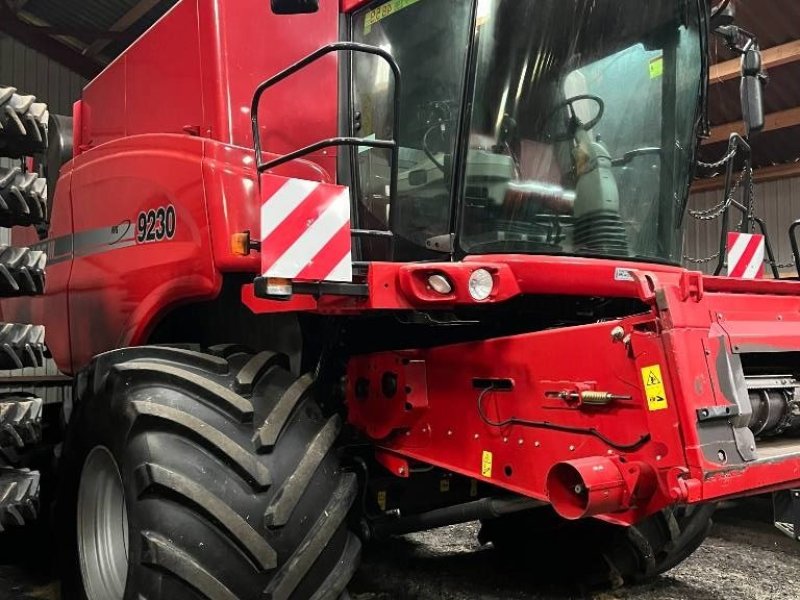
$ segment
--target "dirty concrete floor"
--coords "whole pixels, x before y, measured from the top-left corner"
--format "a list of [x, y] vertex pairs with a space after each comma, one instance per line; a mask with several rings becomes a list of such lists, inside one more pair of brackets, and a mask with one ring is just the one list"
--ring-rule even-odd
[[[505, 569], [492, 550], [480, 548], [475, 540], [478, 524], [467, 524], [399, 538], [370, 549], [351, 587], [352, 600], [566, 600], [585, 598], [600, 600], [786, 600], [800, 598], [800, 545], [782, 536], [767, 523], [768, 513], [762, 501], [753, 503], [719, 513], [712, 535], [690, 559], [666, 575], [647, 585], [603, 592], [593, 592], [541, 584], [515, 569]], [[15, 552], [3, 554], [0, 550], [0, 600], [58, 600], [58, 589], [46, 572], [33, 567], [42, 557], [41, 552]], [[0, 537], [0, 547], [8, 547]]]

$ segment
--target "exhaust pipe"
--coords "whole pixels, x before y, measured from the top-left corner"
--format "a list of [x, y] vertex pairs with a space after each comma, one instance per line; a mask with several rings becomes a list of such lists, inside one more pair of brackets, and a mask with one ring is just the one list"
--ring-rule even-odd
[[644, 463], [624, 463], [608, 457], [589, 457], [556, 464], [549, 472], [547, 478], [547, 489], [550, 502], [554, 509], [561, 517], [571, 520], [623, 511], [631, 508], [635, 500], [649, 497], [655, 490], [655, 478], [649, 466]]

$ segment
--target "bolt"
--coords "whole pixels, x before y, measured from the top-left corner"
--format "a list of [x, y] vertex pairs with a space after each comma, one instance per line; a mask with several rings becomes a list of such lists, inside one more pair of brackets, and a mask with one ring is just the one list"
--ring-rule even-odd
[[400, 475], [404, 475], [405, 473], [405, 469], [404, 467], [400, 467], [398, 470], [398, 472]]
[[508, 443], [508, 438], [506, 437], [503, 438], [503, 443]]
[[540, 447], [540, 445], [541, 445], [539, 441], [535, 441], [534, 446], [536, 447]]
[[569, 448], [570, 451], [574, 451], [575, 450], [575, 446], [574, 445], [570, 445]]
[[717, 313], [717, 315], [716, 315], [719, 320], [723, 320], [724, 318], [723, 314], [721, 313]]
[[574, 486], [574, 490], [576, 494], [581, 494], [584, 490], [583, 486], [580, 484], [578, 484]]
[[749, 449], [752, 453], [753, 452], [755, 451], [755, 447], [754, 445], [750, 445]]
[[405, 435], [408, 436], [412, 435], [411, 434], [411, 432], [410, 431], [406, 431]]
[[782, 315], [778, 315], [777, 319], [780, 321], [784, 320], [783, 319], [783, 316]]
[[619, 326], [614, 327], [611, 332], [611, 337], [613, 342], [618, 342], [623, 340], [625, 335], [625, 331], [623, 327]]
[[609, 449], [607, 452], [608, 455], [613, 455], [613, 450]]
[[447, 433], [447, 434], [450, 438], [453, 434], [453, 431], [452, 430], [448, 430]]
[[474, 438], [475, 440], [479, 439], [479, 434], [475, 433], [477, 434], [474, 434]]
[[661, 455], [657, 455], [656, 457], [656, 461], [660, 461], [662, 460], [662, 456]]
[[524, 441], [521, 437], [518, 441], [519, 446], [524, 444]]

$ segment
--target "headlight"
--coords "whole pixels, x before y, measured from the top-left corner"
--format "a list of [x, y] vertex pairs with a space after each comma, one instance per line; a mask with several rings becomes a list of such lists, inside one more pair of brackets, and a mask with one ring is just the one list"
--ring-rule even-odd
[[493, 291], [494, 281], [492, 274], [485, 269], [478, 269], [472, 273], [469, 279], [469, 291], [472, 298], [477, 301], [483, 301], [489, 298]]

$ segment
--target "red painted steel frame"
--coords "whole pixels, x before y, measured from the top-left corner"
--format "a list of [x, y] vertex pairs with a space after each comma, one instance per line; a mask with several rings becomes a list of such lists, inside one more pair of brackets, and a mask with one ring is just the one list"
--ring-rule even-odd
[[[352, 358], [348, 375], [349, 420], [392, 456], [422, 461], [544, 500], [553, 499], [547, 480], [553, 466], [567, 461], [596, 460], [600, 469], [616, 463], [632, 481], [620, 483], [624, 502], [608, 519], [629, 523], [677, 501], [694, 503], [800, 484], [800, 444], [759, 444], [757, 460], [744, 461], [732, 456], [733, 432], [723, 419], [723, 434], [709, 438], [698, 422], [698, 410], [732, 406], [719, 360], [752, 352], [800, 352], [800, 282], [744, 281], [710, 277], [676, 268], [577, 258], [502, 256], [470, 257], [463, 264], [371, 265], [368, 276], [370, 296], [362, 299], [325, 297], [315, 300], [300, 295], [288, 303], [296, 309], [326, 314], [356, 314], [365, 310], [436, 309], [475, 303], [466, 292], [465, 280], [476, 267], [489, 268], [495, 275], [495, 293], [484, 304], [501, 304], [514, 296], [527, 295], [535, 306], [537, 294], [635, 298], [648, 308], [638, 315], [587, 326], [563, 328], [423, 350], [382, 353]], [[663, 381], [666, 405], [648, 403], [642, 376], [658, 365]], [[420, 282], [433, 273], [446, 275], [453, 283], [454, 292], [440, 299]], [[586, 405], [567, 396], [586, 391], [607, 392], [621, 398], [603, 406]], [[282, 304], [257, 298], [246, 288], [242, 298], [252, 310], [272, 312]], [[537, 424], [495, 426], [484, 421], [477, 406], [480, 396], [487, 420], [495, 422], [516, 418]], [[389, 398], [381, 390], [385, 372], [398, 376], [397, 393]], [[514, 389], [480, 393], [486, 381], [501, 382]], [[491, 453], [492, 472], [485, 470], [486, 453]]]

